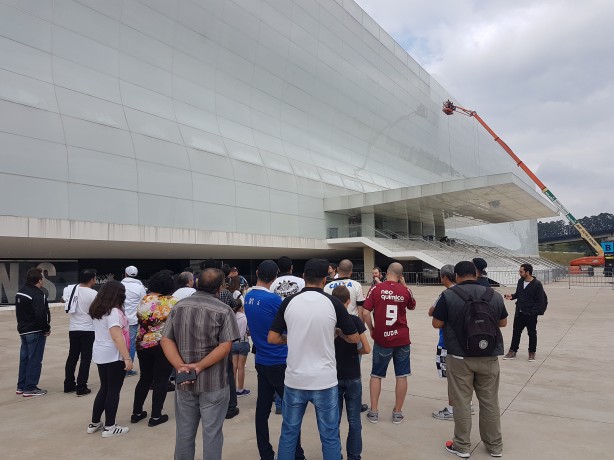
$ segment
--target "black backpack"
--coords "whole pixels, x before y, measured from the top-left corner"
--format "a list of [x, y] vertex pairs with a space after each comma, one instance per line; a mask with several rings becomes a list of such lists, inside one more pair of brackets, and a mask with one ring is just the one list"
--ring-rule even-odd
[[497, 345], [502, 339], [494, 309], [489, 304], [495, 291], [491, 288], [487, 288], [483, 294], [479, 299], [475, 299], [458, 286], [455, 286], [450, 289], [464, 301], [464, 306], [460, 313], [461, 320], [459, 325], [455, 330], [459, 342], [465, 356], [470, 357], [475, 357], [492, 356]]
[[[548, 304], [548, 299], [547, 295], [544, 289], [544, 304], [543, 304], [541, 309], [536, 313], [539, 315], [544, 315], [546, 311]], [[541, 284], [537, 279], [536, 281]], [[543, 285], [542, 288], [543, 290]]]

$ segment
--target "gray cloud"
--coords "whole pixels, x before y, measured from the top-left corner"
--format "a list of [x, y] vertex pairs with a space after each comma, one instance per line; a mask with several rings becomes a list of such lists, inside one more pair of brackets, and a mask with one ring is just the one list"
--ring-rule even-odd
[[612, 179], [614, 175], [614, 163], [610, 159], [614, 150], [614, 39], [611, 30], [614, 19], [614, 3], [610, 0], [543, 0], [539, 2], [528, 0], [505, 1], [455, 0], [444, 2], [427, 2], [416, 0], [357, 0], [358, 4], [400, 43], [437, 80], [457, 98], [457, 104], [477, 111], [484, 119], [538, 175], [576, 217], [614, 211]]

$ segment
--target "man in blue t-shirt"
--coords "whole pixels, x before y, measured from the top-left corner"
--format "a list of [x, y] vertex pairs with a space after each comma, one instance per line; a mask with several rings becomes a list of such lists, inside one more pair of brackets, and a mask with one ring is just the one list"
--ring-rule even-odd
[[[255, 364], [258, 382], [258, 392], [255, 417], [257, 444], [261, 460], [274, 460], [275, 454], [269, 440], [269, 434], [268, 421], [275, 393], [283, 399], [286, 362], [288, 351], [287, 345], [274, 345], [268, 343], [267, 338], [270, 328], [282, 301], [280, 296], [270, 291], [271, 285], [278, 275], [278, 266], [271, 260], [265, 260], [257, 267], [257, 283], [245, 296], [244, 307], [252, 340], [257, 352], [255, 356]], [[295, 459], [304, 459], [304, 453], [299, 440], [296, 448]]]

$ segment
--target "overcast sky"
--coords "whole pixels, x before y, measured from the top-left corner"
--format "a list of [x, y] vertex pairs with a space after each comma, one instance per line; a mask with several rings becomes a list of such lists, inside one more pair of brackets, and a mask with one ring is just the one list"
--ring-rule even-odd
[[455, 97], [458, 105], [477, 111], [492, 128], [538, 176], [577, 218], [614, 210], [614, 0], [457, 0], [435, 1], [413, 0], [356, 0], [400, 45]]

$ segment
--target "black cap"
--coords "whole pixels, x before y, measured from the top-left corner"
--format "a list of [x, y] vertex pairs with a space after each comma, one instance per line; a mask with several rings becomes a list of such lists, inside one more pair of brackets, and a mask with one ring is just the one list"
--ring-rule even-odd
[[306, 277], [317, 278], [325, 278], [328, 274], [329, 261], [325, 259], [315, 258], [307, 261], [304, 268], [304, 273]]
[[487, 262], [482, 258], [474, 258], [472, 261], [478, 270], [483, 271], [487, 268]]
[[278, 271], [278, 266], [274, 261], [270, 260], [265, 260], [259, 264], [257, 271], [257, 275], [260, 280], [267, 282], [273, 281], [277, 277]]

